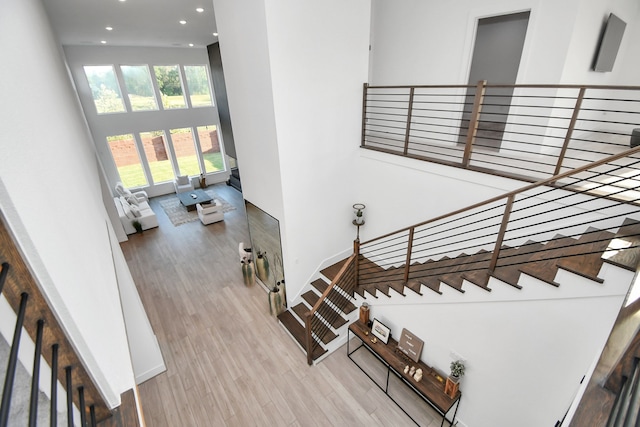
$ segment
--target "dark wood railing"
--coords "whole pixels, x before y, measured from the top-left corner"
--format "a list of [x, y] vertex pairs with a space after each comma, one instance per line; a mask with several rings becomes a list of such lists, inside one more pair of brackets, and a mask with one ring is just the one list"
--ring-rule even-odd
[[364, 86], [361, 147], [407, 157], [535, 182], [587, 164], [628, 149], [634, 128], [640, 128], [640, 86], [530, 85], [495, 85], [480, 81], [477, 85], [421, 86]]
[[[483, 257], [473, 256], [456, 260], [455, 273], [473, 277], [484, 286], [497, 268], [518, 265], [524, 252], [510, 253], [508, 248], [530, 247], [530, 255], [541, 250], [536, 245], [560, 234], [568, 238], [578, 237], [591, 227], [615, 233], [627, 220], [640, 220], [640, 177], [640, 146], [624, 152], [574, 169], [505, 194], [362, 243], [359, 248], [359, 285], [373, 285], [381, 283], [399, 282], [407, 286], [411, 281], [424, 284], [447, 273], [440, 267], [432, 267], [430, 261], [467, 254], [483, 254]], [[557, 251], [549, 252], [549, 259], [557, 257]], [[538, 254], [538, 261], [545, 260], [544, 255]]]
[[[40, 379], [40, 356], [44, 358], [52, 368], [50, 421], [51, 425], [57, 425], [58, 378], [65, 378], [64, 386], [67, 392], [67, 417], [69, 426], [73, 426], [73, 414], [74, 406], [80, 410], [82, 427], [86, 425], [86, 414], [90, 413], [92, 426], [96, 426], [96, 420], [105, 420], [112, 414], [89, 376], [39, 289], [9, 232], [4, 223], [0, 219], [0, 259], [2, 263], [0, 274], [0, 292], [17, 314], [17, 318], [5, 376], [0, 408], [0, 427], [8, 426], [21, 335], [25, 330], [34, 341], [35, 349], [31, 385], [31, 396], [28, 413], [30, 426], [35, 426], [38, 410], [38, 395]], [[59, 361], [63, 361], [64, 366], [59, 366]], [[74, 397], [74, 386], [78, 393]]]
[[[344, 305], [351, 301], [353, 297], [356, 285], [356, 254], [349, 257], [333, 280], [306, 316], [305, 322], [306, 344], [307, 360], [309, 365], [313, 364], [315, 350], [320, 346], [321, 337], [331, 328], [331, 324], [335, 320], [334, 316], [339, 316], [338, 312], [344, 309]], [[336, 309], [322, 312], [321, 308], [324, 304]]]

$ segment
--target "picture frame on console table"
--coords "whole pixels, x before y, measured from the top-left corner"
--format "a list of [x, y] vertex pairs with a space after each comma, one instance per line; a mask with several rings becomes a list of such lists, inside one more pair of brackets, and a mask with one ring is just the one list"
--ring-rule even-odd
[[373, 323], [371, 328], [372, 334], [385, 344], [387, 344], [390, 336], [391, 335], [390, 330], [387, 326], [381, 323], [378, 319], [374, 318]]

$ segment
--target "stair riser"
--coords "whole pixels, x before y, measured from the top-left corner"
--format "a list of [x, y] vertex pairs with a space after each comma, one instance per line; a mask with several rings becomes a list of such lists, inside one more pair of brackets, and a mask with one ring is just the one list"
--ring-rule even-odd
[[388, 297], [384, 296], [377, 298], [363, 298], [357, 295], [355, 305], [359, 306], [365, 301], [373, 306], [377, 305], [469, 303], [550, 299], [562, 299], [585, 298], [625, 295], [634, 276], [633, 272], [610, 264], [604, 263], [598, 276], [605, 281], [600, 283], [559, 268], [555, 279], [561, 286], [556, 287], [526, 274], [521, 275], [518, 285], [523, 286], [520, 290], [495, 278], [490, 278], [489, 283], [490, 293], [465, 280], [463, 284], [464, 294], [445, 286], [441, 287], [443, 294], [439, 295], [422, 286], [423, 297], [409, 291], [405, 297], [395, 293]]

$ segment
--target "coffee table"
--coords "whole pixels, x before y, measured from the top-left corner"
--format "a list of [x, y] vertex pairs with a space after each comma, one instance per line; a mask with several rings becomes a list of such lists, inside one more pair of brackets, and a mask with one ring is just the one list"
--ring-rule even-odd
[[182, 205], [186, 207], [187, 211], [191, 211], [195, 210], [198, 203], [206, 203], [212, 201], [212, 197], [209, 196], [205, 191], [200, 189], [179, 193], [177, 195]]

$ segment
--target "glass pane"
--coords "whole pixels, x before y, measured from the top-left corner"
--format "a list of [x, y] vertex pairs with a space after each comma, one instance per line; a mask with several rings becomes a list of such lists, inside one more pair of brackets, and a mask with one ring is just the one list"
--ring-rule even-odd
[[216, 126], [212, 125], [208, 126], [201, 126], [197, 128], [198, 136], [204, 160], [205, 169], [207, 173], [225, 170], [224, 169], [224, 165], [220, 148]]
[[183, 94], [182, 82], [177, 64], [172, 66], [155, 66], [154, 69], [156, 78], [160, 92], [161, 92], [162, 104], [165, 109], [186, 108], [186, 103]]
[[107, 141], [120, 177], [120, 180], [126, 188], [142, 187], [148, 184], [140, 159], [136, 146], [134, 138], [132, 134], [126, 134], [107, 137]]
[[124, 65], [121, 68], [125, 85], [131, 105], [132, 111], [139, 111], [158, 110], [158, 105], [155, 96], [154, 90], [147, 65], [134, 66]]
[[209, 81], [205, 66], [184, 66], [187, 85], [189, 91], [192, 107], [208, 106], [212, 106], [212, 102]]
[[191, 128], [184, 128], [180, 129], [174, 129], [170, 130], [172, 143], [176, 156], [180, 175], [196, 176], [200, 174], [200, 169]]
[[89, 83], [94, 101], [98, 114], [125, 112], [125, 108], [122, 97], [120, 88], [117, 81], [113, 67], [110, 64], [105, 66], [84, 66], [85, 74]]
[[151, 173], [153, 182], [157, 184], [162, 182], [173, 181], [174, 175], [171, 163], [169, 159], [164, 131], [154, 131], [150, 132], [141, 132], [140, 135]]

